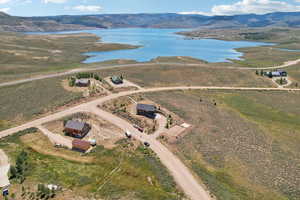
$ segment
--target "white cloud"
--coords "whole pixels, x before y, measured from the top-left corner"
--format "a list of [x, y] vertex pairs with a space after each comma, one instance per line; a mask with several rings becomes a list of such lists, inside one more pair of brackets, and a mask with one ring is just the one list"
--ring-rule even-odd
[[[242, 0], [233, 4], [223, 5], [214, 5], [210, 13], [206, 13], [206, 15], [227, 15], [246, 14], [252, 13], [255, 14], [264, 14], [274, 12], [295, 12], [300, 11], [300, 6], [293, 5], [283, 1], [275, 0]], [[300, 2], [300, 0], [296, 0], [294, 1]], [[199, 14], [201, 13], [200, 11]]]
[[69, 8], [67, 9], [83, 12], [98, 12], [102, 10], [102, 7], [101, 6], [91, 5], [80, 5], [76, 6]]
[[48, 3], [64, 3], [68, 1], [69, 0], [43, 0], [43, 2], [47, 4]]
[[273, 12], [285, 12], [300, 11], [300, 6], [297, 6], [287, 3], [288, 2], [269, 0], [243, 0], [231, 5], [218, 5], [213, 7], [212, 9], [212, 13], [216, 15], [226, 15], [241, 14], [252, 13], [259, 14], [263, 14]]
[[10, 2], [12, 0], [0, 0], [0, 4], [4, 4]]
[[0, 12], [4, 12], [6, 13], [11, 9], [9, 8], [0, 8]]

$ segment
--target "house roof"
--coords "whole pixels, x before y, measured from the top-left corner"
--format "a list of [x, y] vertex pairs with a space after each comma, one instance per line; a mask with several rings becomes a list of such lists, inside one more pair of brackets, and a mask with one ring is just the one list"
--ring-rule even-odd
[[154, 105], [144, 104], [137, 104], [137, 108], [138, 110], [142, 110], [148, 112], [155, 112], [156, 111], [156, 107]]
[[122, 79], [118, 76], [115, 75], [111, 77], [112, 81], [121, 82], [122, 82]]
[[90, 143], [86, 141], [78, 139], [74, 139], [72, 142], [72, 147], [75, 148], [86, 151], [90, 148]]
[[82, 131], [85, 125], [85, 123], [83, 122], [71, 120], [70, 120], [66, 122], [65, 128], [67, 128], [77, 130]]
[[281, 74], [281, 72], [277, 71], [271, 73], [273, 74], [271, 75], [276, 76], [280, 76]]
[[78, 83], [83, 84], [89, 84], [90, 80], [88, 79], [76, 79], [75, 83], [78, 84]]

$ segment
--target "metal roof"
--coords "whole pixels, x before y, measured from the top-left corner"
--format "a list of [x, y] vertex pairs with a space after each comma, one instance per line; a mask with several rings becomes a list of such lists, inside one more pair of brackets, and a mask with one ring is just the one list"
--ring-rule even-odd
[[78, 83], [83, 84], [89, 84], [90, 80], [88, 79], [76, 79], [75, 83], [78, 84]]
[[66, 123], [65, 128], [67, 128], [77, 130], [82, 131], [85, 125], [85, 123], [78, 121], [70, 120]]
[[90, 148], [90, 143], [86, 141], [78, 139], [74, 139], [72, 142], [73, 149], [74, 148], [80, 149], [86, 151]]
[[156, 111], [156, 107], [154, 105], [144, 104], [137, 104], [137, 108], [138, 110], [142, 110], [148, 112], [155, 112]]
[[122, 82], [123, 80], [122, 81], [121, 77], [115, 75], [111, 77], [112, 81], [118, 82]]
[[282, 74], [278, 71], [276, 71], [271, 73], [273, 74], [271, 75], [276, 76], [280, 76]]

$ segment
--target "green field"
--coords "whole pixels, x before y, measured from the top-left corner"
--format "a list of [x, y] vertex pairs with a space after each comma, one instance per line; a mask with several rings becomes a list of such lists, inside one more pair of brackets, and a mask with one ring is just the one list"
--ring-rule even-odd
[[[21, 200], [21, 193], [20, 186], [28, 187], [27, 191], [35, 192], [35, 186], [40, 183], [45, 184], [55, 184], [61, 186], [63, 190], [57, 193], [57, 199], [72, 199], [80, 197], [91, 199], [89, 198], [119, 199], [148, 200], [156, 199], [159, 200], [172, 200], [181, 199], [182, 195], [176, 188], [176, 185], [172, 178], [153, 153], [149, 150], [139, 145], [135, 150], [133, 143], [126, 141], [120, 141], [118, 147], [109, 150], [99, 146], [90, 154], [94, 159], [92, 163], [83, 163], [65, 160], [61, 158], [47, 155], [36, 152], [26, 143], [16, 135], [0, 140], [0, 148], [4, 150], [9, 156], [13, 164], [17, 155], [22, 151], [28, 152], [28, 166], [25, 175], [25, 181], [22, 185], [15, 180], [12, 180], [11, 190], [17, 198]], [[34, 137], [37, 133], [30, 133], [29, 137]], [[75, 155], [80, 156], [79, 153], [73, 152]], [[28, 137], [27, 135], [21, 137]]]
[[177, 114], [194, 126], [192, 131], [176, 144], [170, 146], [201, 179], [220, 200], [246, 199], [298, 200], [300, 192], [299, 188], [300, 182], [299, 168], [300, 148], [300, 110], [298, 104], [300, 97], [300, 93], [265, 92], [213, 92], [188, 91], [182, 92], [153, 93], [146, 96]]

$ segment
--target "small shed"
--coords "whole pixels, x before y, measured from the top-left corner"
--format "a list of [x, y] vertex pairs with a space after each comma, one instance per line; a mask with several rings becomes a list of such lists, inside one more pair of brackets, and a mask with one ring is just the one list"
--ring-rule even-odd
[[75, 85], [79, 87], [88, 87], [90, 84], [90, 80], [88, 79], [76, 79], [75, 81]]
[[74, 139], [72, 142], [72, 150], [77, 151], [84, 153], [88, 150], [89, 150], [90, 146], [90, 143], [86, 141], [78, 139]]
[[155, 114], [157, 110], [156, 106], [147, 104], [137, 104], [137, 115], [142, 115], [150, 118], [154, 118], [155, 116]]
[[65, 124], [64, 131], [65, 133], [73, 137], [80, 138], [84, 137], [89, 131], [91, 128], [89, 124], [82, 122], [74, 120], [70, 120]]
[[123, 84], [123, 79], [119, 76], [113, 76], [112, 75], [111, 80], [113, 83], [118, 85], [119, 84]]

